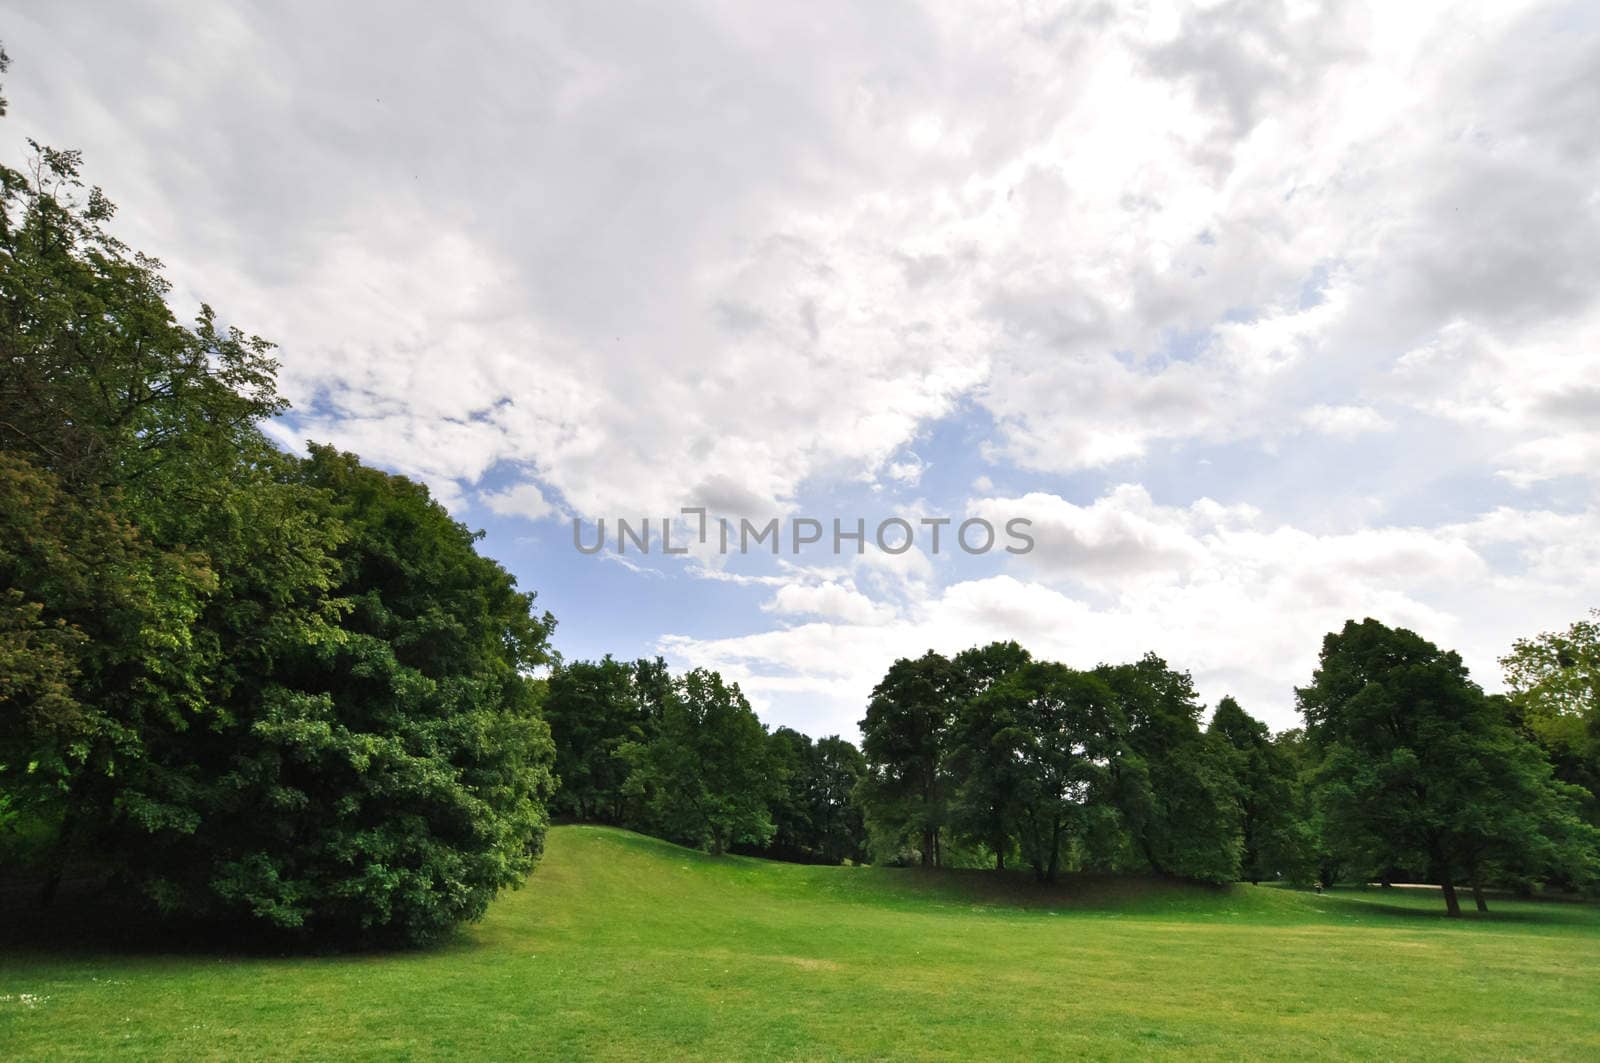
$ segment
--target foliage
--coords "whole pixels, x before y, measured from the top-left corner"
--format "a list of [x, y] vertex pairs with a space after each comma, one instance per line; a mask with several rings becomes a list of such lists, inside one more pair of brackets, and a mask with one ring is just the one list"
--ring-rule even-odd
[[1546, 750], [1559, 779], [1587, 790], [1586, 804], [1589, 821], [1600, 825], [1600, 610], [1592, 611], [1592, 619], [1575, 621], [1566, 631], [1543, 633], [1533, 638], [1517, 640], [1509, 654], [1500, 660], [1520, 726]]
[[1441, 886], [1449, 913], [1459, 913], [1454, 884], [1469, 880], [1482, 907], [1482, 882], [1494, 868], [1538, 874], [1560, 867], [1582, 879], [1592, 878], [1595, 840], [1578, 819], [1572, 789], [1556, 781], [1540, 752], [1513, 730], [1503, 707], [1473, 684], [1458, 654], [1441, 650], [1416, 634], [1368, 619], [1326, 637], [1313, 682], [1298, 692], [1309, 736], [1322, 758], [1316, 781], [1331, 843], [1354, 862], [1373, 868], [1420, 866]]
[[1221, 698], [1208, 726], [1208, 735], [1225, 745], [1237, 802], [1241, 847], [1241, 877], [1253, 883], [1281, 878], [1302, 885], [1312, 881], [1314, 856], [1311, 836], [1303, 815], [1304, 803], [1296, 760], [1271, 734], [1266, 725], [1254, 719], [1231, 697]]
[[581, 661], [559, 664], [550, 675], [543, 710], [556, 746], [555, 772], [561, 782], [551, 807], [558, 812], [581, 820], [623, 824], [631, 822], [624, 786], [630, 767], [621, 750], [626, 743], [645, 741], [655, 726], [637, 689], [639, 668], [607, 657], [597, 662]]
[[773, 787], [768, 770], [767, 733], [736, 684], [725, 684], [718, 673], [696, 668], [677, 680], [662, 706], [662, 715], [650, 740], [625, 743], [620, 750], [631, 766], [626, 791], [643, 797], [649, 823], [665, 837], [707, 847], [714, 853], [722, 853], [735, 843], [765, 845], [774, 830], [768, 806]]
[[861, 809], [854, 803], [853, 792], [866, 771], [864, 758], [853, 744], [835, 735], [815, 741], [791, 728], [780, 727], [769, 736], [768, 764], [776, 790], [770, 806], [775, 832], [762, 854], [799, 862], [835, 864], [862, 861], [866, 855], [866, 836]]
[[983, 791], [1003, 795], [1024, 858], [1041, 881], [1053, 881], [1060, 871], [1063, 845], [1072, 836], [1084, 832], [1091, 803], [1103, 799], [1109, 788], [1112, 763], [1118, 750], [1118, 711], [1112, 691], [1100, 678], [1053, 663], [1040, 662], [1023, 665], [996, 682], [975, 700], [974, 716], [985, 723], [980, 733], [995, 755], [977, 759], [984, 773], [1002, 776]]
[[922, 865], [937, 866], [940, 862], [941, 832], [947, 824], [951, 783], [946, 762], [947, 738], [960, 691], [958, 675], [948, 659], [930, 650], [921, 658], [896, 660], [872, 693], [861, 725], [867, 772], [858, 792], [868, 819], [882, 835], [901, 840], [917, 840]]
[[1239, 877], [1239, 834], [1234, 783], [1223, 748], [1205, 737], [1198, 723], [1202, 710], [1189, 675], [1169, 668], [1163, 659], [1149, 653], [1133, 664], [1099, 666], [1094, 672], [1114, 691], [1124, 720], [1123, 753], [1112, 765], [1114, 800], [1135, 852], [1155, 872], [1203, 881], [1225, 882]]
[[131, 251], [107, 231], [112, 204], [79, 180], [80, 156], [36, 145], [30, 173], [0, 167], [0, 715], [0, 827], [47, 838], [41, 899], [48, 902], [69, 860], [107, 874], [171, 914], [409, 941], [427, 940], [482, 912], [495, 892], [524, 878], [541, 848], [552, 751], [528, 672], [545, 662], [551, 623], [498, 565], [477, 555], [474, 538], [416, 485], [320, 447], [303, 461], [276, 450], [257, 425], [282, 410], [269, 343], [220, 324], [207, 307], [192, 328], [176, 323], [157, 261]]

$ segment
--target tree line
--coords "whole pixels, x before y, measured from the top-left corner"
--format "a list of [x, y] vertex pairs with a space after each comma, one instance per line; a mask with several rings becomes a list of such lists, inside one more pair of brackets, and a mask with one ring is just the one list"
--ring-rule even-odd
[[1488, 696], [1470, 677], [1460, 657], [1410, 632], [1367, 619], [1327, 635], [1311, 682], [1296, 691], [1304, 726], [1276, 734], [1228, 696], [1207, 716], [1189, 676], [1156, 656], [1083, 670], [1035, 658], [1017, 642], [992, 642], [948, 657], [935, 652], [895, 661], [867, 700], [860, 751], [837, 735], [815, 743], [787, 727], [768, 734], [735, 685], [704, 669], [673, 679], [661, 661], [559, 664], [547, 681], [545, 712], [557, 742], [558, 815], [626, 826], [718, 852], [736, 849], [790, 860], [1027, 868], [1043, 882], [1075, 870], [1159, 875], [1201, 882], [1425, 881], [1439, 884], [1448, 913], [1459, 914], [1458, 886], [1470, 889], [1481, 910], [1491, 888], [1595, 890], [1600, 883], [1600, 803], [1594, 787], [1600, 738], [1600, 626], [1590, 622], [1518, 643], [1504, 661], [1512, 694]]
[[624, 663], [607, 657], [597, 662], [558, 663], [547, 679], [543, 708], [556, 744], [555, 771], [561, 782], [550, 807], [558, 817], [623, 826], [715, 852], [739, 851], [799, 862], [839, 863], [866, 859], [866, 833], [854, 792], [866, 769], [856, 745], [836, 735], [816, 740], [785, 726], [769, 733], [738, 688], [713, 671], [696, 669], [674, 678], [660, 659]]

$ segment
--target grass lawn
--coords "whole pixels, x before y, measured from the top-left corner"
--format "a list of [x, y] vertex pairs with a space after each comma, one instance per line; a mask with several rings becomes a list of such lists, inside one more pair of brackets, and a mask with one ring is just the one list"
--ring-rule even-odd
[[1600, 1059], [1600, 907], [1499, 901], [1491, 915], [1446, 922], [1437, 895], [1424, 891], [1348, 891], [1319, 895], [1248, 885], [1218, 890], [1084, 880], [1045, 895], [1021, 877], [998, 885], [981, 873], [806, 867], [703, 855], [617, 830], [568, 826], [551, 832], [546, 859], [524, 890], [505, 896], [455, 943], [429, 952], [317, 957], [240, 956], [91, 947], [0, 946], [0, 1059], [155, 1057], [180, 1059], [517, 1057], [643, 1059], [1115, 1058], [1136, 1057]]

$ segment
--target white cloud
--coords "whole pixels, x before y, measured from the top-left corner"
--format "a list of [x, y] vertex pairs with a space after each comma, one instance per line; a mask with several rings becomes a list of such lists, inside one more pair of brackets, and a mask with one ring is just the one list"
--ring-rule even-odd
[[874, 602], [851, 585], [828, 581], [820, 584], [808, 585], [791, 583], [781, 586], [770, 600], [762, 606], [765, 611], [789, 615], [809, 615], [856, 624], [876, 624], [892, 619], [896, 613], [892, 606]]
[[479, 500], [493, 512], [503, 516], [519, 516], [529, 520], [536, 520], [559, 512], [546, 498], [535, 483], [521, 483], [497, 492], [479, 494]]
[[[1480, 671], [1509, 636], [1557, 624], [1591, 604], [1600, 455], [1600, 138], [1600, 29], [1592, 9], [1569, 3], [1010, 6], [826, 4], [799, 12], [768, 5], [573, 7], [489, 3], [442, 22], [429, 4], [389, 4], [380, 36], [363, 13], [318, 4], [138, 6], [107, 2], [29, 6], [7, 25], [12, 137], [85, 148], [87, 173], [120, 203], [119, 233], [167, 261], [179, 301], [204, 301], [280, 344], [283, 386], [299, 410], [274, 438], [327, 440], [425, 482], [444, 503], [545, 518], [560, 505], [589, 519], [673, 515], [685, 504], [766, 520], [843, 484], [930, 493], [969, 449], [994, 463], [973, 485], [972, 511], [1008, 518], [1030, 506], [1039, 548], [1001, 574], [939, 564], [919, 551], [747, 574], [696, 547], [687, 572], [752, 587], [746, 636], [666, 639], [684, 661], [724, 661], [773, 697], [857, 706], [889, 655], [1013, 634], [1080, 663], [1154, 647], [1280, 715], [1325, 626], [1368, 612], [1462, 642]], [[485, 481], [503, 467], [525, 469], [526, 483], [490, 491]], [[957, 443], [934, 441], [952, 420], [981, 426]], [[1522, 511], [1499, 508], [1509, 484], [1527, 491]]]
[[1351, 437], [1394, 428], [1393, 423], [1372, 407], [1357, 405], [1319, 405], [1305, 409], [1301, 416], [1302, 423], [1313, 431], [1337, 437]]
[[[932, 648], [948, 653], [989, 640], [1015, 638], [1038, 654], [1083, 667], [1153, 651], [1192, 673], [1208, 702], [1230, 692], [1277, 727], [1294, 726], [1292, 688], [1309, 681], [1322, 636], [1352, 618], [1372, 616], [1463, 650], [1480, 683], [1498, 686], [1497, 656], [1518, 636], [1559, 624], [1600, 594], [1600, 511], [1569, 515], [1499, 509], [1468, 522], [1435, 528], [1377, 527], [1321, 535], [1288, 526], [1267, 527], [1249, 507], [1226, 507], [1204, 499], [1185, 507], [1159, 505], [1138, 485], [1122, 485], [1086, 506], [1043, 494], [973, 502], [973, 513], [1034, 513], [1037, 548], [1008, 574], [957, 580], [940, 588], [925, 584], [887, 623], [875, 614], [869, 623], [819, 623], [729, 638], [666, 637], [660, 647], [679, 662], [724, 668], [763, 705], [810, 713], [818, 727], [849, 731], [890, 660]], [[1511, 555], [1492, 567], [1489, 555], [1509, 549]]]

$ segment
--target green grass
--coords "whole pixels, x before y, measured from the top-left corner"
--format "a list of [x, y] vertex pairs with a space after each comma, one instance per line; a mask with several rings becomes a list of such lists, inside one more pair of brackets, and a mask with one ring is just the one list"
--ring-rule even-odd
[[546, 860], [523, 890], [504, 897], [456, 942], [430, 952], [293, 958], [8, 946], [0, 956], [0, 1058], [431, 1058], [790, 1059], [1151, 1057], [1600, 1059], [1600, 909], [1584, 905], [1499, 902], [1490, 916], [1446, 922], [1436, 895], [1376, 890], [1317, 894], [1243, 886], [1214, 890], [1088, 879], [1045, 894], [1020, 877], [999, 883], [982, 874], [806, 867], [706, 856], [612, 829], [567, 826], [551, 833]]

